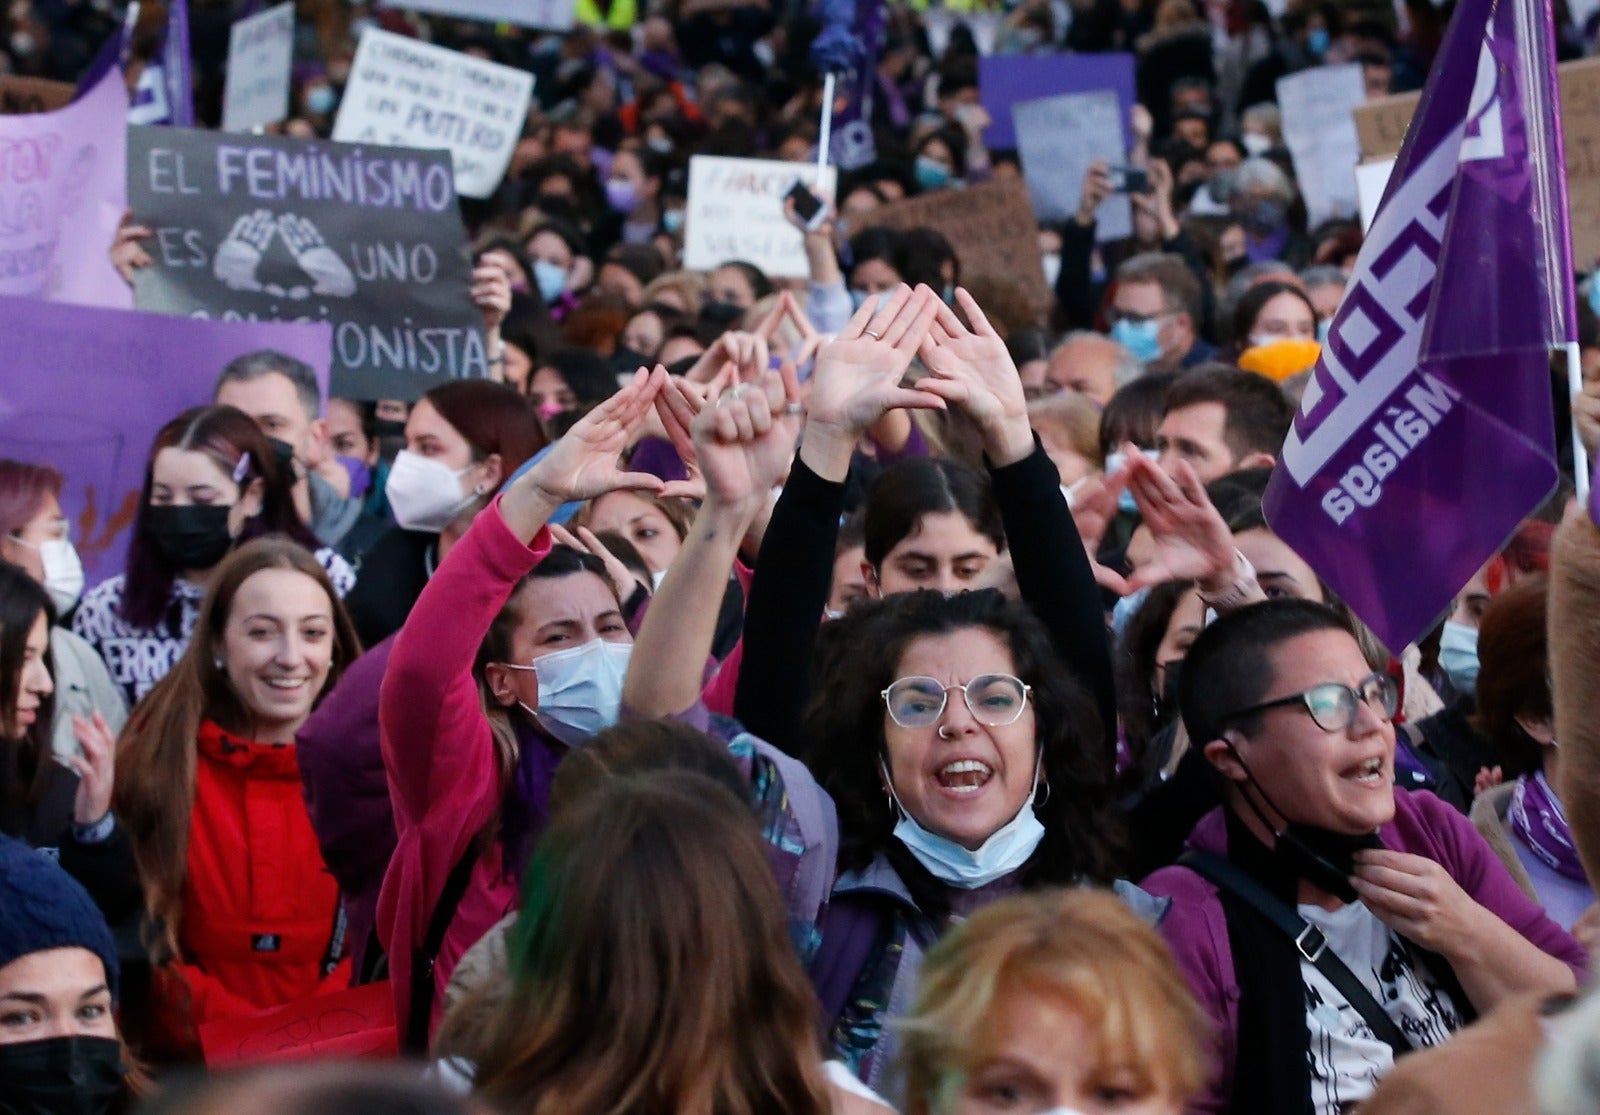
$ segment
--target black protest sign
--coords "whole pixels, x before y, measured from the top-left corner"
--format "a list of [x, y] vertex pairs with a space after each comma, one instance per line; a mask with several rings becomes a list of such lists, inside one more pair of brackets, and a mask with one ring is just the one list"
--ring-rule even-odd
[[229, 134], [167, 127], [130, 127], [128, 201], [138, 222], [154, 230], [149, 250], [154, 265], [136, 273], [135, 300], [141, 310], [202, 318], [328, 322], [333, 326], [332, 395], [358, 399], [413, 398], [447, 380], [488, 375], [482, 317], [469, 298], [470, 265], [448, 152]]

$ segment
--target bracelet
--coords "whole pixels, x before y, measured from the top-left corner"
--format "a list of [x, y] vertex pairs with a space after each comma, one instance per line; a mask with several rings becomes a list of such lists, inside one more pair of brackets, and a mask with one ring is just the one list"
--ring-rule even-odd
[[1219, 614], [1259, 599], [1260, 590], [1255, 571], [1248, 559], [1236, 548], [1234, 560], [1234, 581], [1222, 592], [1212, 593], [1196, 588], [1201, 601]]
[[73, 836], [80, 844], [97, 844], [102, 843], [109, 839], [115, 829], [116, 823], [114, 814], [108, 812], [97, 821], [87, 825], [73, 824]]

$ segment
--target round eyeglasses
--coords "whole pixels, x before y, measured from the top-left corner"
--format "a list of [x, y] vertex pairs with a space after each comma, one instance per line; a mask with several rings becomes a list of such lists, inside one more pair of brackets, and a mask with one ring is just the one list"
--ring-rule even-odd
[[894, 722], [903, 728], [929, 728], [938, 723], [945, 709], [949, 691], [960, 690], [969, 712], [978, 723], [993, 727], [1009, 725], [1021, 717], [1032, 689], [1016, 677], [1005, 674], [985, 674], [973, 678], [964, 685], [944, 685], [936, 679], [924, 676], [913, 676], [899, 679], [882, 691], [881, 695]]
[[1398, 687], [1393, 677], [1382, 672], [1369, 675], [1354, 687], [1334, 682], [1317, 685], [1304, 691], [1236, 711], [1224, 718], [1225, 723], [1276, 707], [1299, 704], [1304, 706], [1317, 726], [1328, 733], [1343, 731], [1355, 724], [1359, 703], [1365, 703], [1387, 720], [1393, 717], [1398, 707]]

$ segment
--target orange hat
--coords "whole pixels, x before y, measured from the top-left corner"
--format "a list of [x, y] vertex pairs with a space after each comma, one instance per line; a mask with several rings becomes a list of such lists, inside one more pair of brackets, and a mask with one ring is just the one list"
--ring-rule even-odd
[[1312, 340], [1284, 339], [1251, 348], [1242, 353], [1237, 362], [1240, 368], [1265, 376], [1277, 383], [1281, 383], [1293, 376], [1313, 367], [1320, 354], [1321, 344]]

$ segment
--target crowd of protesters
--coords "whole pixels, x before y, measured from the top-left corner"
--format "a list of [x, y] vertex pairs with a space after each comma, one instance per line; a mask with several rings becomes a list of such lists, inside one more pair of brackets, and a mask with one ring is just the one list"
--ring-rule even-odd
[[[869, 106], [876, 157], [844, 170], [816, 221], [784, 202], [811, 273], [781, 280], [738, 258], [704, 272], [681, 266], [690, 155], [815, 159], [822, 96], [811, 13], [779, 0], [578, 0], [576, 29], [560, 34], [419, 16], [344, 0], [300, 0], [290, 136], [328, 136], [361, 30], [375, 25], [533, 72], [536, 97], [504, 182], [489, 199], [462, 201], [491, 377], [441, 383], [416, 400], [325, 398], [309, 365], [270, 350], [204, 370], [216, 385], [154, 436], [121, 566], [86, 586], [56, 468], [0, 450], [0, 1113], [468, 1111], [539, 1115], [1294, 1113], [1600, 1110], [1600, 1002], [1583, 994], [1600, 928], [1600, 720], [1590, 674], [1600, 652], [1600, 531], [1572, 501], [1572, 471], [1424, 638], [1392, 655], [1266, 521], [1262, 495], [1363, 244], [1354, 216], [1311, 224], [1274, 101], [1275, 80], [1316, 65], [1358, 63], [1370, 97], [1420, 88], [1442, 39], [1449, 5], [1167, 0], [1031, 0], [996, 10], [892, 4]], [[988, 148], [976, 61], [993, 53], [1132, 52], [1138, 93], [1126, 166], [1091, 165], [1071, 219], [1038, 225], [1045, 280], [974, 271], [937, 229], [876, 226], [880, 206], [1022, 174], [1016, 151]], [[0, 71], [75, 80], [125, 15], [111, 4], [13, 0]], [[271, 1043], [280, 1058], [328, 1053], [281, 1014], [366, 988], [386, 1058], [207, 1075], [225, 1043]], [[245, 4], [190, 2], [197, 116], [216, 125], [228, 28]], [[1130, 238], [1100, 243], [1096, 214], [1139, 168]], [[126, 278], [149, 265], [150, 230], [131, 212], [108, 251]], [[1574, 398], [1551, 386], [1592, 454], [1600, 437], [1600, 376]], [[1560, 57], [1585, 55], [1595, 32], [1556, 0]], [[1578, 318], [1585, 370], [1600, 368], [1600, 328], [1583, 285]], [[154, 9], [141, 15], [131, 65], [148, 56]]]

